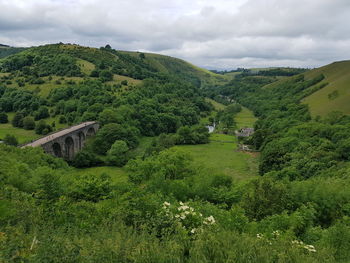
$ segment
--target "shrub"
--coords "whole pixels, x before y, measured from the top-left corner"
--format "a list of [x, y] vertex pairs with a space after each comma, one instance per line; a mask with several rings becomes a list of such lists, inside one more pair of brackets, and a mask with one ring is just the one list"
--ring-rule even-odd
[[8, 115], [6, 113], [2, 112], [0, 114], [0, 123], [8, 123]]
[[5, 144], [15, 146], [19, 145], [18, 144], [18, 142], [17, 138], [13, 135], [6, 134], [6, 135], [3, 140]]
[[35, 122], [33, 117], [29, 116], [28, 116], [24, 118], [23, 121], [23, 128], [27, 130], [31, 130], [35, 129]]

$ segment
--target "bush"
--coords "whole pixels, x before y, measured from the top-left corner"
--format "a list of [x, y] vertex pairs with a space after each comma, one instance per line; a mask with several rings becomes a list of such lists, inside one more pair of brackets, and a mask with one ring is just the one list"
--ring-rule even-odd
[[17, 138], [13, 135], [6, 134], [6, 135], [3, 140], [5, 144], [15, 146], [19, 145], [18, 144], [18, 142]]
[[72, 162], [72, 164], [74, 167], [81, 168], [85, 168], [100, 165], [103, 163], [102, 160], [100, 160], [98, 156], [87, 150], [83, 150], [83, 151], [78, 152], [75, 156]]
[[50, 117], [48, 108], [45, 106], [41, 106], [38, 110], [35, 115], [35, 120], [38, 120]]
[[111, 165], [115, 165], [120, 167], [124, 165], [125, 165], [128, 160], [127, 151], [128, 153], [129, 148], [126, 142], [125, 142], [121, 140], [118, 140], [114, 142], [110, 149], [107, 153], [107, 159], [109, 164]]
[[35, 131], [36, 133], [41, 135], [45, 135], [51, 132], [52, 131], [52, 127], [50, 125], [46, 124], [47, 123], [43, 120], [40, 120], [37, 125], [36, 124]]
[[23, 128], [27, 130], [31, 130], [35, 129], [35, 122], [33, 117], [29, 116], [28, 116], [24, 118], [23, 121]]
[[2, 112], [0, 114], [0, 123], [8, 123], [8, 115], [6, 113]]
[[64, 124], [67, 123], [66, 117], [62, 115], [59, 117], [59, 122], [60, 124]]
[[18, 112], [17, 112], [14, 117], [12, 121], [12, 125], [15, 127], [23, 127], [23, 119], [24, 117], [22, 113]]
[[100, 176], [86, 174], [75, 179], [72, 186], [69, 192], [69, 196], [76, 200], [84, 200], [88, 201], [97, 202], [101, 200], [109, 198], [110, 193], [112, 189], [111, 186], [111, 180], [110, 176], [106, 174], [103, 174]]
[[102, 70], [99, 75], [100, 79], [105, 82], [108, 81], [114, 80], [113, 79], [113, 74], [108, 70]]

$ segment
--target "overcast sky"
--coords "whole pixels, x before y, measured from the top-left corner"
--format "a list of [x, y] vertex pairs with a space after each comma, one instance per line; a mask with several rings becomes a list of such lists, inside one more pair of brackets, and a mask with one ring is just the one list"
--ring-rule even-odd
[[29, 46], [42, 44], [63, 42], [98, 47], [110, 44], [114, 49], [147, 51], [169, 55], [185, 59], [199, 66], [214, 69], [228, 69], [240, 67], [291, 66], [306, 67], [315, 67], [339, 60], [350, 59], [350, 0], [0, 0], [0, 43], [16, 46]]

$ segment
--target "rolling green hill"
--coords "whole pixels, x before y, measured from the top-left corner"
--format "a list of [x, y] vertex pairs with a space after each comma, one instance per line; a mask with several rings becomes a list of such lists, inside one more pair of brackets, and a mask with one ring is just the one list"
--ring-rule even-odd
[[333, 111], [340, 111], [346, 114], [350, 114], [350, 61], [340, 61], [310, 71], [305, 74], [305, 77], [309, 79], [315, 77], [316, 75], [323, 74], [326, 78], [319, 84], [324, 84], [325, 86], [304, 99], [303, 102], [309, 105], [311, 113], [314, 117], [318, 115], [323, 116]]
[[20, 52], [26, 49], [27, 48], [21, 48], [11, 47], [7, 45], [1, 44], [0, 45], [0, 59]]
[[302, 74], [290, 77], [280, 79], [263, 87], [263, 89], [272, 89], [280, 87], [284, 87], [285, 83], [288, 87], [288, 83], [297, 82], [299, 78], [303, 75], [305, 80], [309, 81], [318, 77], [323, 76], [322, 80], [313, 85], [309, 86], [305, 89], [300, 90], [299, 94], [302, 99], [301, 102], [308, 105], [312, 116], [324, 116], [333, 111], [339, 111], [345, 114], [350, 114], [350, 61], [339, 61], [322, 67], [307, 71]]
[[116, 85], [120, 84], [125, 87], [137, 85], [147, 78], [156, 78], [160, 79], [169, 78], [177, 78], [191, 83], [197, 86], [213, 85], [224, 82], [227, 78], [197, 67], [180, 59], [162, 55], [136, 52], [117, 51], [110, 48], [100, 48], [100, 49], [68, 44], [52, 44], [25, 49], [15, 49], [17, 54], [10, 55], [13, 48], [5, 47], [0, 48], [0, 69], [1, 70], [0, 77], [7, 86], [14, 87], [24, 87], [29, 90], [33, 90], [40, 89], [40, 94], [44, 96], [48, 95], [53, 88], [58, 87], [66, 81], [70, 81], [79, 82], [86, 78], [99, 78], [104, 80], [107, 84]]

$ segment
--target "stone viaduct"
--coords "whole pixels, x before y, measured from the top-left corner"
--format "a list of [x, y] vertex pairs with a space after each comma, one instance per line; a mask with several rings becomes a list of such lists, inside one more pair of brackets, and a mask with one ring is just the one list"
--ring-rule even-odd
[[99, 128], [99, 123], [92, 121], [86, 122], [62, 130], [39, 139], [27, 144], [26, 144], [21, 147], [42, 147], [46, 153], [48, 153], [57, 157], [63, 158], [67, 160], [72, 160], [76, 153], [80, 151], [83, 147], [85, 143], [87, 137], [95, 135], [95, 134]]

